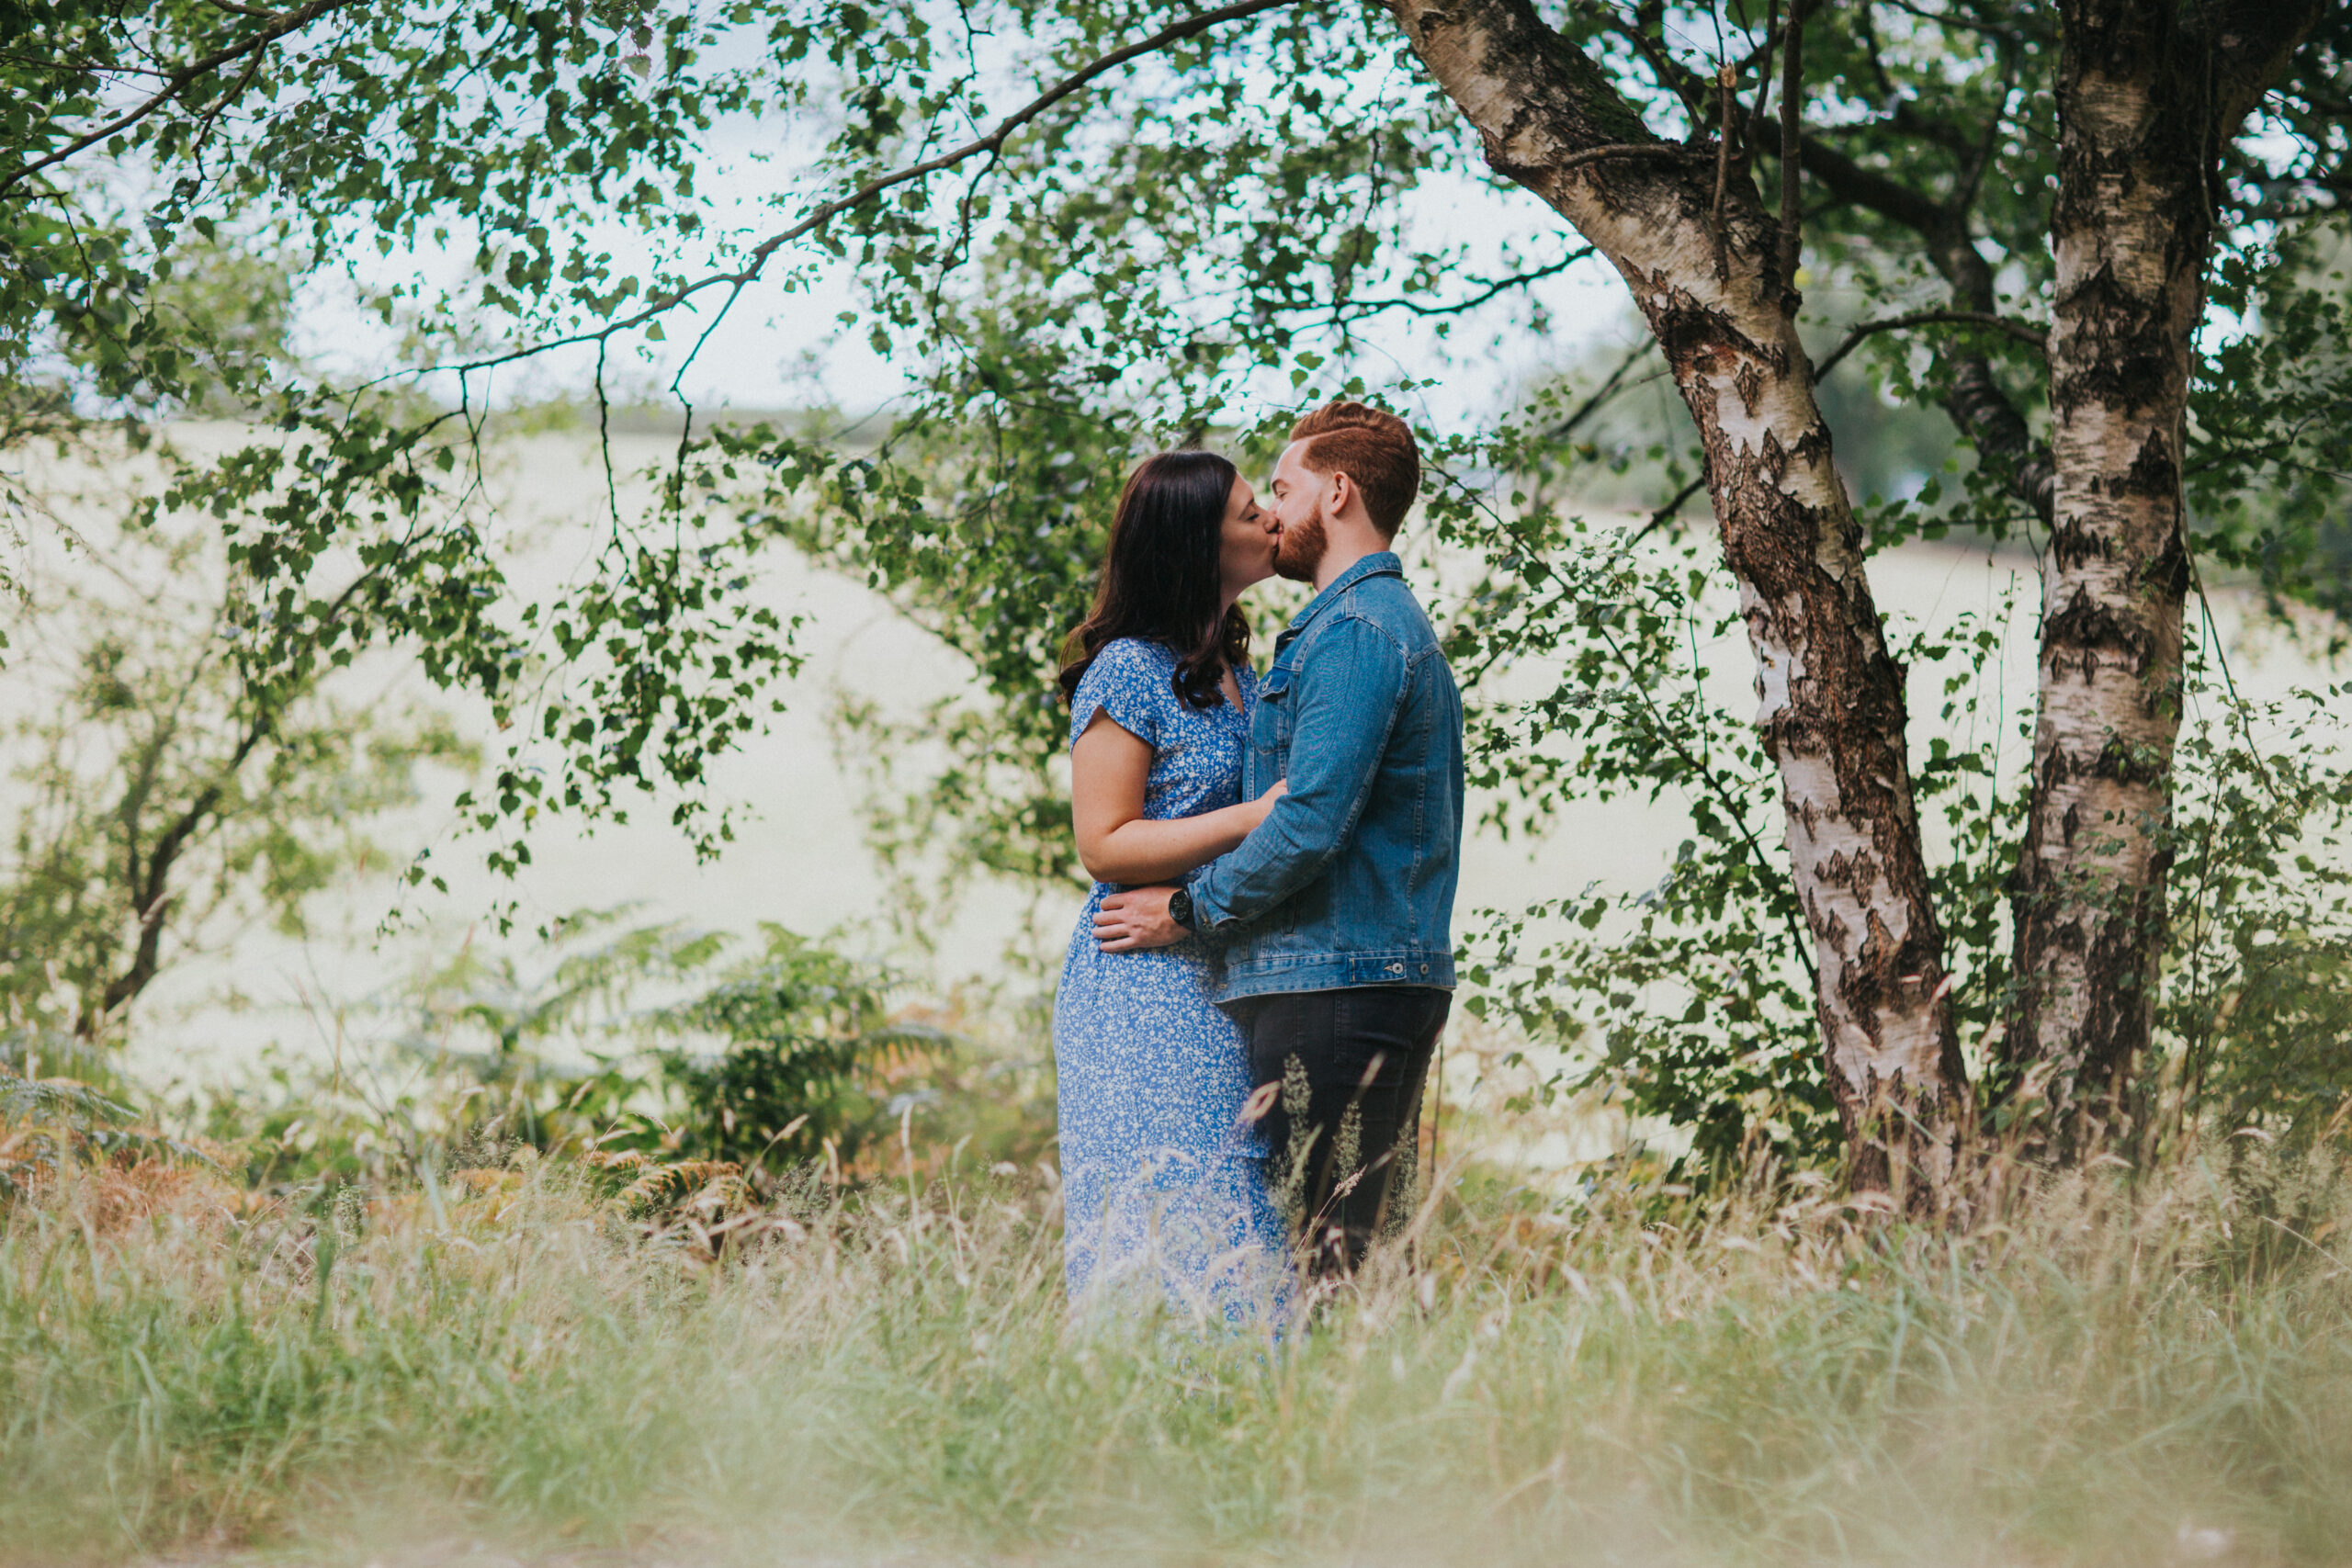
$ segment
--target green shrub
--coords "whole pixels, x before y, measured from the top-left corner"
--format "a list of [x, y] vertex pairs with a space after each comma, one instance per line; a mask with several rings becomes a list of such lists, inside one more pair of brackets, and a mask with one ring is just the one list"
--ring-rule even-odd
[[511, 1146], [643, 1154], [651, 1164], [729, 1162], [774, 1171], [821, 1156], [838, 1171], [918, 1100], [930, 1098], [955, 1055], [947, 1032], [893, 1012], [898, 980], [885, 968], [769, 923], [749, 940], [670, 922], [630, 925], [617, 909], [578, 913], [553, 922], [536, 947], [467, 947], [352, 1020], [345, 1051], [332, 1066], [269, 1055], [242, 1084], [211, 1086], [194, 1115], [209, 1135], [245, 1150], [247, 1181], [266, 1186], [383, 1181], [392, 1173], [501, 1163]]
[[852, 960], [774, 924], [762, 924], [758, 949], [724, 968], [714, 982], [689, 998], [647, 1016], [653, 1029], [706, 1043], [706, 1049], [673, 1045], [655, 1054], [666, 1084], [676, 1095], [675, 1148], [690, 1156], [742, 1162], [815, 1157], [830, 1148], [835, 1160], [853, 1158], [895, 1112], [889, 1074], [944, 1057], [952, 1042], [939, 1029], [893, 1019], [887, 1005], [895, 982], [880, 966]]
[[2149, 1120], [2170, 1135], [2200, 1120], [2223, 1135], [2245, 1133], [2297, 1149], [2311, 1147], [2352, 1119], [2352, 866], [2346, 854], [2352, 824], [2352, 778], [2342, 751], [2352, 734], [2334, 709], [2352, 694], [2350, 683], [2267, 703], [2246, 702], [2230, 688], [2205, 694], [2204, 714], [2185, 727], [2178, 754], [2183, 795], [2172, 837], [2172, 942], [2159, 1019], [2167, 1057], [2150, 1094]]

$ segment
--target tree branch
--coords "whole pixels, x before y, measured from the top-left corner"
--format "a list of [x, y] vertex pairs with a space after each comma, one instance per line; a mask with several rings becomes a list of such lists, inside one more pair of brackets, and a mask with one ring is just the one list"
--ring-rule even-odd
[[2273, 85], [2294, 53], [2327, 9], [2326, 0], [2280, 0], [2265, 6], [2238, 6], [2194, 28], [2191, 35], [2211, 52], [2212, 79], [2217, 91], [2217, 128], [2222, 143], [2233, 139], [2242, 122]]
[[1866, 322], [1852, 329], [1842, 341], [1814, 367], [1817, 380], [1869, 337], [1880, 333], [1928, 324], [1973, 324], [1993, 328], [2039, 352], [2046, 351], [2047, 330], [2028, 322], [1987, 312], [1948, 310], [1931, 310]]
[[1804, 14], [1801, 7], [1792, 6], [1782, 50], [1783, 80], [1780, 110], [1781, 147], [1778, 249], [1779, 268], [1783, 290], [1792, 290], [1801, 251], [1801, 225], [1799, 201], [1801, 162], [1797, 151], [1801, 136], [1801, 119], [1804, 80], [1802, 59]]
[[95, 1009], [85, 1002], [75, 1029], [85, 1039], [94, 1039], [108, 1016], [141, 994], [159, 970], [163, 925], [175, 899], [168, 882], [185, 848], [219, 803], [228, 783], [275, 726], [275, 715], [266, 708], [254, 721], [216, 776], [158, 840], [141, 867], [133, 849], [133, 911], [140, 923], [140, 936], [130, 969], [107, 981]]
[[1703, 459], [1700, 473], [1684, 486], [1671, 498], [1655, 511], [1645, 522], [1630, 538], [1629, 544], [1637, 544], [1664, 524], [1678, 515], [1681, 507], [1708, 482]]
[[1350, 314], [1348, 320], [1358, 320], [1389, 310], [1400, 308], [1427, 318], [1465, 312], [1510, 290], [1558, 275], [1574, 265], [1597, 254], [1593, 246], [1588, 245], [1576, 250], [1556, 263], [1493, 282], [1490, 286], [1464, 299], [1443, 305], [1425, 305], [1406, 298], [1361, 301], [1361, 309]]
[[1713, 87], [1671, 58], [1648, 37], [1648, 23], [1662, 12], [1662, 6], [1645, 5], [1633, 22], [1620, 22], [1611, 28], [1649, 65], [1661, 85], [1679, 98], [1690, 117], [1696, 134], [1707, 125], [1711, 118], [1702, 88], [1711, 93]]
[[299, 9], [283, 13], [254, 13], [270, 16], [271, 21], [254, 36], [199, 59], [167, 74], [161, 89], [115, 119], [79, 137], [52, 152], [17, 167], [0, 179], [0, 197], [6, 197], [18, 184], [139, 123], [181, 95], [188, 86], [228, 63], [252, 54], [327, 14], [353, 4], [356, 0], [312, 0]]
[[1894, 8], [1935, 24], [2003, 38], [2013, 32], [2021, 31], [2039, 39], [2054, 39], [2057, 34], [2054, 27], [2034, 25], [2032, 6], [2020, 7], [2010, 17], [1996, 24], [1944, 12], [1931, 11], [1908, 0], [1882, 0]]
[[[1544, 440], [1563, 440], [1620, 390], [1624, 378], [1634, 367], [1657, 347], [1655, 337], [1650, 337], [1633, 349], [1595, 391], [1570, 415], [1544, 432]], [[1669, 372], [1662, 369], [1646, 380]]]
[[[1707, 78], [1675, 61], [1648, 38], [1646, 28], [1662, 17], [1662, 7], [1645, 5], [1632, 21], [1619, 20], [1608, 29], [1623, 39], [1648, 63], [1663, 86], [1676, 95], [1690, 116], [1695, 134], [1709, 123], [1713, 116], [1708, 106], [1714, 85]], [[1738, 60], [1724, 62], [1731, 66], [1736, 77], [1761, 65], [1757, 112], [1759, 116], [1770, 84], [1769, 62], [1780, 37], [1769, 16], [1764, 38]], [[1790, 22], [1799, 22], [1821, 9], [1830, 0], [1792, 0]]]
[[[1861, 164], [1812, 134], [1799, 142], [1800, 164], [1840, 199], [1866, 209], [1920, 235], [1931, 263], [1952, 288], [1955, 319], [1973, 319], [2018, 337], [2020, 325], [1997, 316], [1992, 270], [1972, 243], [1964, 207], [1951, 207]], [[1952, 388], [1941, 406], [1980, 455], [2007, 469], [2010, 491], [2047, 524], [2054, 513], [2055, 466], [2048, 447], [2034, 441], [2030, 428], [1982, 355], [1965, 355], [1955, 362]], [[1849, 350], [1843, 344], [1828, 364]]]
[[490, 357], [435, 368], [463, 372], [491, 368], [565, 346], [601, 341], [662, 316], [695, 296], [713, 288], [729, 287], [737, 292], [755, 279], [776, 251], [820, 230], [834, 217], [859, 207], [891, 189], [981, 156], [996, 154], [1012, 134], [1060, 101], [1118, 67], [1228, 22], [1294, 4], [1296, 0], [1241, 0], [1176, 22], [1137, 42], [1097, 58], [999, 122], [987, 135], [934, 157], [872, 180], [848, 194], [821, 204], [800, 221], [756, 244], [735, 271], [710, 275], [649, 302], [643, 310], [604, 326]]

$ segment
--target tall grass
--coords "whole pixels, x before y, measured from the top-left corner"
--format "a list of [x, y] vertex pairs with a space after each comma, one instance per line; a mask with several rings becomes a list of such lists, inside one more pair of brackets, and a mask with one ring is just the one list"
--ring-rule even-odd
[[2189, 1166], [2154, 1184], [2098, 1174], [2041, 1190], [2009, 1221], [1962, 1235], [1863, 1224], [1828, 1201], [1736, 1200], [1702, 1211], [1629, 1190], [1554, 1212], [1498, 1198], [1431, 1215], [1413, 1269], [1391, 1261], [1280, 1348], [1214, 1338], [1178, 1322], [1068, 1321], [1049, 1193], [983, 1179], [775, 1213], [737, 1233], [720, 1263], [693, 1232], [647, 1235], [616, 1219], [574, 1172], [548, 1167], [299, 1216], [229, 1217], [200, 1182], [136, 1202], [96, 1183], [16, 1211], [0, 1240], [0, 1552], [12, 1562], [115, 1561], [190, 1551], [353, 1563], [492, 1542], [526, 1557], [681, 1562], [908, 1561], [1792, 1563], [2342, 1562], [2352, 1556], [2352, 1280], [2340, 1258], [2352, 1198], [2317, 1166], [2282, 1173], [2267, 1190]]

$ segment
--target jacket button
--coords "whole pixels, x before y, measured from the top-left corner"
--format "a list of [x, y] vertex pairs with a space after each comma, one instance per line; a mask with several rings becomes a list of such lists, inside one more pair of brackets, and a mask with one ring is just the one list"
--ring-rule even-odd
[[1423, 964], [1420, 967], [1420, 972], [1423, 976], [1427, 976], [1430, 972], [1430, 967], [1427, 964]]
[[1394, 974], [1401, 974], [1405, 972], [1405, 965], [1401, 962], [1393, 963], [1387, 966], [1387, 972]]

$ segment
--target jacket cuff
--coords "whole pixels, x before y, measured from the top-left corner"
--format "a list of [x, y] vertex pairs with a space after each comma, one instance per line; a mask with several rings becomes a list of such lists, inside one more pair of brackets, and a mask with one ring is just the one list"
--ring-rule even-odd
[[1191, 929], [1195, 935], [1206, 935], [1238, 923], [1238, 918], [1229, 911], [1211, 888], [1212, 878], [1204, 874], [1186, 886], [1191, 898], [1193, 919]]

